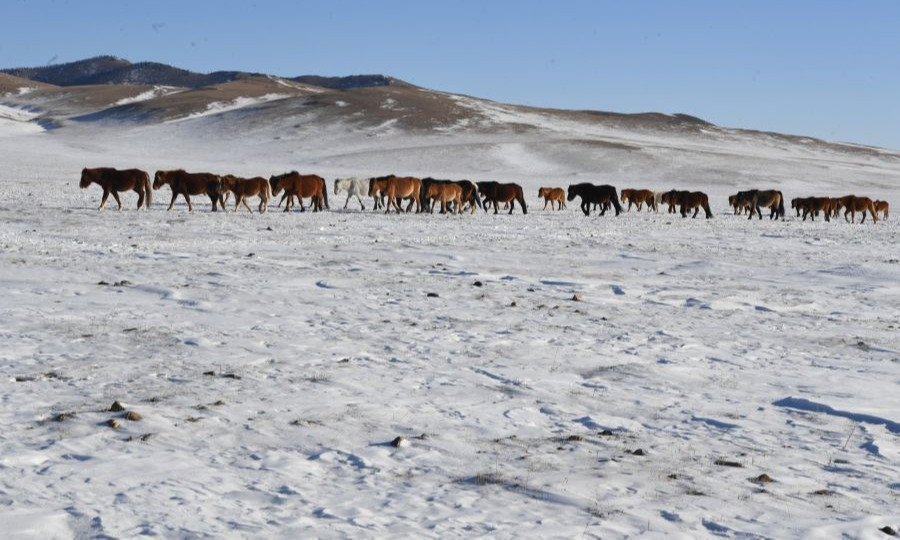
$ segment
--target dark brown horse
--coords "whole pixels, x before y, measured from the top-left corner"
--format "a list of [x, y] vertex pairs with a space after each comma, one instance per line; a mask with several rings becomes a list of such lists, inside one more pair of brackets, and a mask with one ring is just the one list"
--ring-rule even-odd
[[461, 187], [461, 199], [464, 205], [469, 205], [472, 214], [476, 209], [481, 207], [481, 200], [479, 196], [479, 191], [476, 185], [469, 180], [460, 180], [454, 182]]
[[585, 216], [589, 216], [591, 205], [600, 205], [601, 211], [599, 215], [604, 216], [610, 203], [614, 206], [617, 217], [622, 210], [619, 200], [617, 192], [615, 187], [608, 185], [596, 185], [589, 183], [582, 183], [568, 186], [567, 195], [567, 200], [571, 202], [577, 196], [581, 197], [581, 202], [580, 206]]
[[[844, 209], [844, 214], [845, 220], [851, 223], [855, 223], [855, 216], [856, 212], [862, 212], [862, 217], [860, 223], [864, 223], [867, 211], [871, 214], [873, 222], [877, 223], [877, 218], [873, 202], [869, 197], [859, 197], [852, 195], [847, 195], [836, 200], [837, 209], [836, 214], [840, 209]], [[850, 213], [850, 219], [847, 218]]]
[[484, 198], [484, 204], [486, 212], [489, 205], [492, 204], [497, 215], [500, 203], [510, 203], [509, 215], [513, 213], [516, 200], [521, 205], [523, 214], [527, 214], [527, 208], [522, 187], [518, 184], [514, 183], [501, 183], [490, 181], [485, 182], [477, 182], [478, 189]]
[[540, 187], [538, 193], [539, 198], [543, 197], [545, 200], [545, 204], [543, 210], [546, 210], [548, 203], [553, 211], [554, 208], [554, 202], [558, 204], [556, 210], [560, 210], [566, 208], [565, 199], [566, 195], [564, 189], [557, 187]]
[[807, 197], [792, 200], [792, 207], [798, 208], [798, 212], [802, 210], [803, 222], [809, 217], [811, 221], [822, 211], [825, 221], [828, 222], [833, 213], [834, 200], [827, 197]]
[[638, 211], [641, 211], [643, 203], [647, 203], [648, 209], [658, 210], [655, 204], [655, 192], [645, 189], [623, 189], [621, 193], [621, 202], [629, 201], [627, 211], [630, 211], [632, 204], [636, 205]]
[[283, 190], [282, 202], [287, 199], [284, 210], [288, 212], [293, 204], [293, 197], [297, 197], [301, 212], [306, 210], [303, 203], [303, 198], [311, 198], [310, 204], [314, 212], [329, 208], [327, 196], [327, 186], [323, 177], [316, 175], [302, 175], [296, 171], [270, 176], [269, 182], [273, 196], [277, 196]]
[[171, 210], [178, 195], [182, 195], [187, 203], [189, 211], [192, 211], [190, 195], [207, 194], [211, 201], [213, 212], [217, 211], [217, 205], [221, 205], [225, 209], [221, 180], [219, 176], [209, 173], [188, 173], [181, 169], [176, 170], [163, 170], [157, 171], [154, 178], [153, 189], [157, 190], [168, 183], [172, 191], [172, 198], [167, 210]]
[[235, 211], [236, 213], [241, 203], [252, 213], [252, 209], [247, 204], [245, 198], [258, 196], [260, 200], [258, 209], [261, 213], [267, 211], [268, 204], [271, 197], [271, 190], [269, 182], [265, 179], [261, 177], [247, 178], [242, 178], [231, 175], [226, 175], [221, 177], [222, 183], [222, 188], [225, 193], [233, 193], [235, 196]]
[[782, 193], [777, 190], [761, 190], [754, 189], [737, 193], [737, 204], [743, 206], [749, 207], [750, 213], [748, 219], [752, 219], [753, 214], [756, 213], [759, 219], [763, 219], [760, 207], [766, 207], [770, 209], [770, 219], [784, 218], [785, 213]]
[[696, 218], [699, 212], [700, 208], [704, 209], [707, 220], [713, 217], [708, 201], [708, 196], [702, 192], [693, 192], [681, 190], [673, 190], [664, 194], [664, 200], [670, 204], [670, 209], [675, 205], [679, 206], [682, 217], [687, 217], [688, 210], [695, 209], [692, 218]]
[[[741, 192], [737, 193], [739, 194], [732, 195], [728, 197], [728, 202], [730, 207], [734, 208], [734, 215], [743, 215], [745, 210], [749, 210], [750, 206], [750, 201], [745, 198], [747, 197], [741, 197]], [[797, 215], [800, 216], [799, 209]]]
[[152, 200], [152, 192], [148, 172], [137, 169], [118, 170], [114, 168], [102, 167], [104, 168], [83, 168], [79, 188], [86, 189], [92, 182], [100, 185], [103, 190], [102, 200], [98, 210], [102, 210], [107, 203], [108, 198], [111, 193], [118, 204], [118, 210], [123, 209], [118, 193], [122, 191], [133, 191], [139, 194], [137, 209], [143, 207], [149, 210]]

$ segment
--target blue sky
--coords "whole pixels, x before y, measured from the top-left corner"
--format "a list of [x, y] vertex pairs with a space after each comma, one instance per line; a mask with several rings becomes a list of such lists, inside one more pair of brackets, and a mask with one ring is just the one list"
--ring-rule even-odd
[[225, 69], [257, 71], [286, 76], [306, 74], [337, 75], [382, 72], [425, 87], [528, 105], [627, 112], [654, 111], [691, 114], [723, 126], [777, 131], [900, 149], [900, 0], [767, 0], [473, 1], [388, 0], [384, 1], [169, 1], [137, 2], [17, 0], [3, 3], [4, 23], [0, 38], [0, 67], [17, 67], [66, 62], [108, 53], [134, 61], [153, 60], [203, 72]]

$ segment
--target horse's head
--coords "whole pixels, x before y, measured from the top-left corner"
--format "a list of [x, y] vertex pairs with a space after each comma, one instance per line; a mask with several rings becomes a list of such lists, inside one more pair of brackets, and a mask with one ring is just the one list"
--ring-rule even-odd
[[544, 197], [547, 192], [547, 188], [544, 187], [540, 187], [538, 193], [538, 197]]
[[573, 201], [577, 194], [578, 189], [576, 185], [569, 185], [567, 191], [567, 200], [571, 202], [572, 201]]
[[154, 178], [153, 189], [156, 190], [158, 189], [168, 182], [168, 177], [166, 171], [159, 170], [155, 172]]
[[284, 175], [272, 175], [269, 180], [269, 182], [273, 196], [277, 196], [282, 190], [282, 186], [280, 181]]
[[79, 184], [81, 189], [87, 188], [94, 180], [93, 170], [86, 168], [85, 167], [82, 171], [81, 179]]

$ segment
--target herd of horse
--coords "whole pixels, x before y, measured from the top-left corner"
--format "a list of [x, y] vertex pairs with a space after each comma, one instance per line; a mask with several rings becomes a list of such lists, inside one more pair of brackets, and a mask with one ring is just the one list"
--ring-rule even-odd
[[[148, 173], [138, 169], [121, 170], [109, 167], [83, 169], [80, 184], [82, 189], [97, 183], [103, 190], [99, 210], [104, 209], [111, 194], [122, 210], [119, 192], [135, 191], [139, 196], [137, 208], [150, 209], [153, 192], [168, 184], [171, 191], [170, 211], [180, 195], [192, 212], [191, 196], [205, 195], [210, 199], [212, 211], [225, 210], [228, 198], [233, 194], [235, 213], [242, 205], [252, 213], [246, 199], [253, 197], [259, 198], [258, 211], [265, 212], [273, 198], [284, 192], [278, 204], [288, 213], [296, 200], [301, 211], [305, 211], [304, 199], [309, 199], [309, 207], [315, 212], [329, 209], [327, 184], [323, 177], [294, 171], [266, 178], [260, 177], [247, 178], [209, 173], [190, 173], [181, 169], [156, 171], [152, 185]], [[374, 210], [410, 212], [415, 205], [416, 212], [433, 212], [439, 203], [441, 213], [474, 212], [478, 209], [499, 211], [502, 205], [512, 215], [518, 202], [523, 214], [528, 214], [522, 187], [518, 184], [489, 181], [447, 180], [389, 175], [375, 178], [337, 178], [333, 185], [335, 195], [346, 192], [345, 210], [354, 196], [365, 211], [364, 197], [372, 197]], [[577, 197], [581, 200], [580, 207], [585, 216], [598, 209], [601, 217], [612, 207], [617, 215], [634, 207], [640, 212], [644, 206], [657, 213], [661, 205], [667, 205], [669, 214], [679, 212], [685, 218], [692, 210], [695, 219], [702, 208], [707, 219], [713, 218], [707, 194], [697, 191], [673, 190], [656, 192], [645, 189], [623, 189], [620, 197], [614, 186], [579, 183], [567, 187], [540, 187], [537, 198], [544, 198], [544, 209], [562, 210]], [[873, 201], [867, 197], [848, 195], [840, 198], [820, 197], [794, 198], [790, 207], [811, 220], [822, 212], [827, 222], [844, 210], [845, 219], [854, 223], [856, 213], [861, 211], [863, 223], [867, 210], [875, 223], [879, 212], [887, 220], [889, 206], [886, 201]], [[736, 216], [746, 211], [762, 220], [762, 208], [769, 208], [771, 219], [785, 218], [784, 198], [779, 190], [754, 190], [740, 192], [727, 198]]]

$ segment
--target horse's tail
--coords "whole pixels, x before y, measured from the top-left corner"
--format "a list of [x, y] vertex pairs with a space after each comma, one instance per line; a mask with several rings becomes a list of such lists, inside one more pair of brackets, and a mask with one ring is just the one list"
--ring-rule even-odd
[[331, 210], [330, 209], [328, 201], [328, 195], [327, 184], [323, 177], [322, 182], [322, 190], [325, 208], [329, 210]]
[[778, 213], [783, 220], [785, 215], [784, 199], [783, 194], [779, 191], [777, 191], [778, 201]]
[[152, 186], [149, 177], [149, 173], [143, 172], [142, 178], [145, 197], [145, 209], [150, 209], [152, 202]]
[[519, 185], [516, 190], [516, 197], [518, 201], [522, 206], [523, 214], [527, 214], [527, 207], [524, 196], [523, 189]]
[[622, 210], [622, 208], [619, 202], [619, 198], [616, 190], [613, 186], [612, 191], [613, 191], [612, 195], [611, 200], [616, 211], [616, 215], [620, 215], [619, 214]]
[[[709, 205], [708, 196], [704, 194], [702, 197], [702, 205], [706, 214], [706, 218], [709, 219], [713, 217], [710, 206]], [[783, 210], [783, 205], [782, 207], [782, 212]]]

